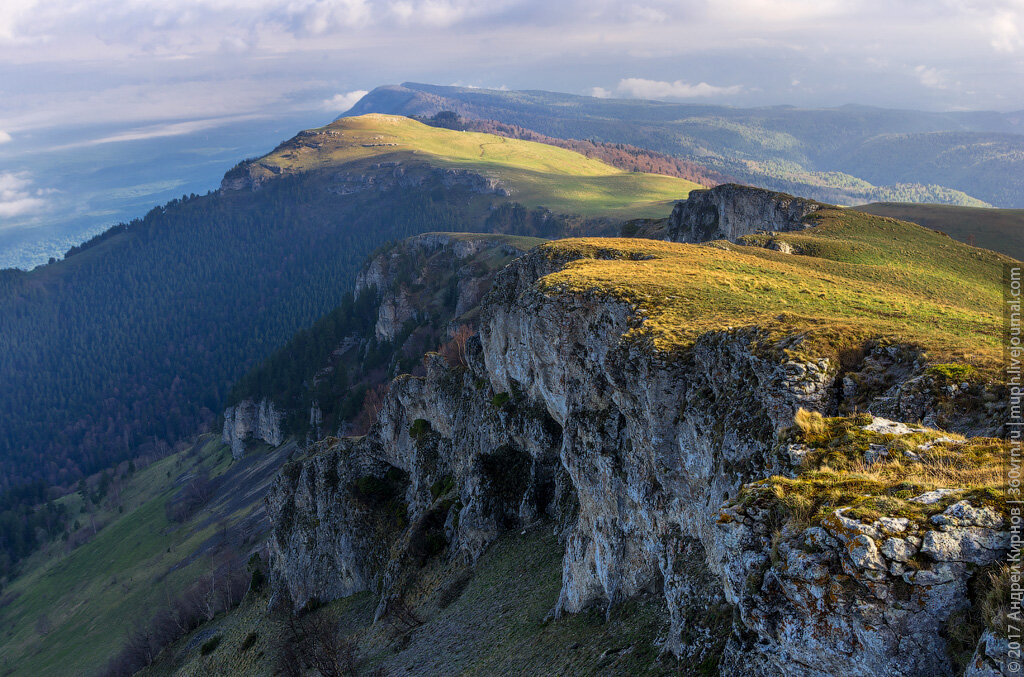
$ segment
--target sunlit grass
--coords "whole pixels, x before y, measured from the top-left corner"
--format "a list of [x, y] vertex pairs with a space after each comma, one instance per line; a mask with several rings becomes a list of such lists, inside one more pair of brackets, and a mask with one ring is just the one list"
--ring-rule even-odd
[[[850, 508], [846, 516], [870, 520], [885, 516], [910, 518], [920, 523], [952, 502], [963, 497], [1006, 513], [1004, 465], [1008, 456], [1008, 442], [987, 438], [966, 439], [959, 435], [923, 428], [909, 434], [895, 435], [864, 430], [872, 416], [828, 417], [801, 410], [795, 418], [793, 428], [783, 437], [782, 444], [801, 444], [809, 448], [794, 477], [774, 476], [750, 485], [743, 490], [740, 500], [749, 505], [774, 506], [777, 519], [801, 525], [814, 524], [829, 516], [838, 507]], [[943, 501], [928, 505], [908, 500], [935, 489], [950, 489], [956, 492]], [[885, 449], [885, 455], [868, 462], [866, 452], [872, 447]]]
[[807, 333], [806, 351], [827, 351], [873, 337], [889, 337], [924, 347], [936, 361], [991, 367], [1000, 359], [1001, 266], [1007, 257], [960, 244], [948, 237], [911, 224], [839, 210], [823, 210], [817, 228], [777, 236], [804, 253], [786, 254], [759, 246], [768, 236], [749, 237], [750, 246], [723, 243], [707, 246], [641, 240], [599, 239], [562, 240], [542, 247], [550, 257], [569, 260], [559, 271], [543, 278], [538, 285], [547, 293], [586, 292], [614, 297], [633, 304], [643, 319], [633, 336], [650, 339], [657, 348], [668, 351], [689, 346], [701, 333], [727, 327], [757, 326], [769, 331]]
[[499, 180], [513, 191], [511, 199], [530, 207], [543, 206], [557, 213], [635, 217], [668, 216], [675, 201], [685, 198], [698, 184], [675, 177], [625, 171], [572, 151], [545, 144], [473, 132], [463, 132], [432, 127], [406, 117], [373, 114], [339, 120], [325, 127], [308, 132], [295, 143], [287, 142], [259, 161], [264, 164], [279, 167], [287, 171], [305, 171], [348, 164], [375, 158], [385, 162], [420, 158], [435, 166], [471, 170]]

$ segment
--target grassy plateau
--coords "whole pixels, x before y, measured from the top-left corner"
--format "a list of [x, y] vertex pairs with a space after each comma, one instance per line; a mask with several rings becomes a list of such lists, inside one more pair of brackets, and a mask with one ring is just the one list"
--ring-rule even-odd
[[[634, 305], [644, 319], [634, 334], [650, 338], [657, 348], [668, 351], [685, 348], [702, 333], [727, 327], [757, 326], [786, 333], [805, 332], [810, 342], [835, 344], [885, 336], [922, 346], [936, 361], [969, 363], [982, 368], [994, 366], [1000, 355], [1002, 265], [1012, 260], [990, 251], [964, 245], [943, 234], [910, 223], [838, 209], [826, 209], [814, 215], [816, 227], [788, 234], [748, 236], [741, 245], [724, 242], [696, 245], [644, 240], [583, 238], [553, 242], [542, 247], [551, 257], [575, 259], [539, 282], [547, 293], [592, 292], [622, 299]], [[773, 238], [788, 243], [800, 254], [789, 254], [767, 248]]]
[[406, 117], [376, 114], [342, 119], [324, 127], [304, 132], [256, 162], [268, 172], [287, 174], [334, 167], [373, 160], [399, 162], [405, 159], [421, 159], [434, 166], [472, 171], [498, 180], [511, 191], [513, 199], [529, 207], [543, 206], [557, 213], [568, 213], [586, 216], [664, 216], [670, 212], [674, 201], [684, 199], [697, 184], [680, 178], [637, 172], [627, 172], [572, 151], [541, 143], [506, 138], [484, 133], [455, 131], [426, 125]]

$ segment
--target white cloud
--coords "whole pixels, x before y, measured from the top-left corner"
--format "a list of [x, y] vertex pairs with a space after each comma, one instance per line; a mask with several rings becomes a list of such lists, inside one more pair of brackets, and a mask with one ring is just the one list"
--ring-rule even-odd
[[695, 85], [679, 80], [673, 82], [652, 80], [640, 78], [627, 78], [620, 81], [617, 87], [619, 93], [633, 98], [654, 99], [675, 99], [698, 98], [733, 95], [743, 90], [740, 85], [724, 86], [717, 86], [702, 82]]
[[168, 124], [161, 124], [142, 127], [106, 136], [53, 147], [46, 148], [47, 152], [94, 146], [112, 143], [143, 140], [186, 135], [234, 122], [256, 119], [257, 115], [239, 115], [219, 118], [194, 120]]
[[0, 129], [0, 144], [9, 142], [13, 139], [10, 134]]
[[25, 173], [6, 172], [0, 174], [0, 217], [8, 218], [22, 215], [42, 209], [46, 203], [41, 197], [46, 191], [32, 189], [32, 182]]
[[324, 101], [322, 107], [330, 111], [343, 112], [348, 111], [357, 102], [369, 92], [365, 90], [356, 90], [345, 93], [340, 93], [335, 95], [331, 98]]
[[466, 17], [468, 8], [457, 3], [440, 0], [427, 0], [422, 2], [397, 2], [392, 5], [392, 11], [404, 22], [414, 22], [432, 26], [450, 26], [460, 21]]
[[[45, 136], [24, 134], [33, 129], [91, 124], [116, 125], [125, 134], [148, 125], [247, 114], [275, 115], [284, 110], [342, 111], [352, 105], [346, 93], [350, 87], [403, 82], [505, 82], [518, 88], [579, 91], [594, 81], [606, 84], [590, 92], [595, 96], [724, 101], [741, 105], [784, 102], [819, 105], [852, 102], [911, 107], [954, 106], [1017, 108], [1024, 106], [1024, 89], [1007, 87], [1024, 73], [1024, 0], [861, 0], [634, 0], [323, 0], [0, 0], [0, 128], [27, 143]], [[969, 83], [977, 93], [968, 99], [958, 83]], [[797, 71], [802, 84], [788, 86]], [[618, 79], [637, 73], [647, 77]]]
[[594, 86], [591, 91], [591, 96], [598, 98], [612, 98], [613, 92], [605, 88]]
[[294, 0], [287, 5], [286, 12], [291, 20], [292, 26], [299, 32], [314, 36], [335, 33], [342, 29], [366, 25], [372, 20], [371, 3], [366, 0]]
[[923, 86], [935, 89], [945, 89], [948, 87], [946, 75], [943, 71], [922, 65], [919, 65], [913, 70]]
[[1012, 53], [1024, 44], [1024, 36], [1018, 23], [1021, 19], [1020, 14], [1009, 11], [999, 13], [991, 19], [991, 25], [992, 36], [990, 44], [996, 51], [1004, 53]]

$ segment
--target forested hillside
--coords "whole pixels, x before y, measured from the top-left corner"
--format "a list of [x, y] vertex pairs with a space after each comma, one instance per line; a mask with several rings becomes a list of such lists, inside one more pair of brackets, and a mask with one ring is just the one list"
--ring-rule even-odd
[[447, 110], [466, 117], [520, 126], [547, 136], [628, 144], [678, 157], [735, 178], [739, 182], [840, 204], [858, 204], [874, 201], [936, 202], [974, 206], [1024, 207], [1024, 116], [1020, 113], [968, 112], [935, 113], [854, 106], [804, 110], [787, 106], [742, 109], [720, 106], [636, 100], [604, 99], [541, 91], [505, 91], [408, 83], [374, 89], [345, 115], [360, 115], [373, 112], [428, 116]]
[[[459, 233], [432, 233], [385, 245], [364, 265], [357, 294], [347, 294], [340, 305], [307, 329], [299, 332], [278, 350], [239, 379], [228, 395], [229, 406], [244, 400], [271, 400], [283, 416], [283, 433], [301, 440], [309, 434], [312, 440], [337, 433], [360, 434], [366, 431], [375, 395], [365, 396], [399, 373], [422, 373], [422, 355], [438, 348], [456, 360], [458, 348], [473, 332], [474, 314], [494, 275], [514, 258], [546, 240], [531, 237]], [[386, 332], [381, 325], [381, 318], [390, 319]], [[318, 421], [312, 421], [311, 412], [315, 407]]]
[[55, 264], [27, 273], [9, 274], [0, 299], [0, 406], [6, 424], [0, 432], [0, 487], [5, 489], [31, 479], [64, 485], [122, 458], [194, 433], [199, 424], [212, 422], [232, 382], [249, 366], [341, 301], [364, 257], [385, 240], [430, 230], [452, 229], [469, 221], [483, 227], [481, 215], [463, 212], [457, 200], [435, 201], [428, 191], [396, 191], [391, 194], [341, 197], [329, 191], [323, 177], [310, 175], [277, 182], [256, 193], [214, 194], [174, 201]]

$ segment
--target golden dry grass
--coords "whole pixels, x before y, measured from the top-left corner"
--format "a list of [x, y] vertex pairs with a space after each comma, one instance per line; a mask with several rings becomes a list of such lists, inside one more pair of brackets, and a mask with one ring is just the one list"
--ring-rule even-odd
[[[774, 476], [750, 486], [741, 498], [746, 502], [775, 505], [782, 519], [804, 525], [818, 522], [838, 507], [851, 507], [850, 516], [872, 519], [882, 516], [902, 516], [920, 521], [944, 508], [949, 503], [963, 497], [1006, 511], [1004, 465], [1008, 452], [1008, 442], [987, 438], [966, 439], [959, 435], [928, 429], [906, 435], [883, 434], [862, 429], [871, 420], [871, 416], [825, 417], [815, 413], [803, 412], [782, 443], [802, 444], [810, 448], [794, 478]], [[925, 505], [907, 500], [930, 490], [952, 488], [958, 493], [934, 505]], [[865, 461], [865, 453], [872, 447], [886, 449], [886, 455], [871, 463]]]
[[807, 335], [806, 351], [827, 353], [874, 336], [918, 344], [932, 353], [933, 361], [970, 364], [991, 369], [1001, 356], [1001, 276], [1006, 257], [958, 243], [945, 236], [912, 224], [841, 210], [822, 210], [817, 228], [784, 235], [805, 253], [786, 254], [761, 247], [717, 243], [710, 247], [656, 241], [590, 238], [558, 241], [541, 247], [552, 257], [571, 261], [538, 284], [545, 293], [593, 293], [623, 300], [633, 305], [644, 320], [633, 336], [650, 340], [655, 348], [667, 351], [688, 347], [701, 333], [731, 327], [757, 326], [778, 334], [800, 332]]

